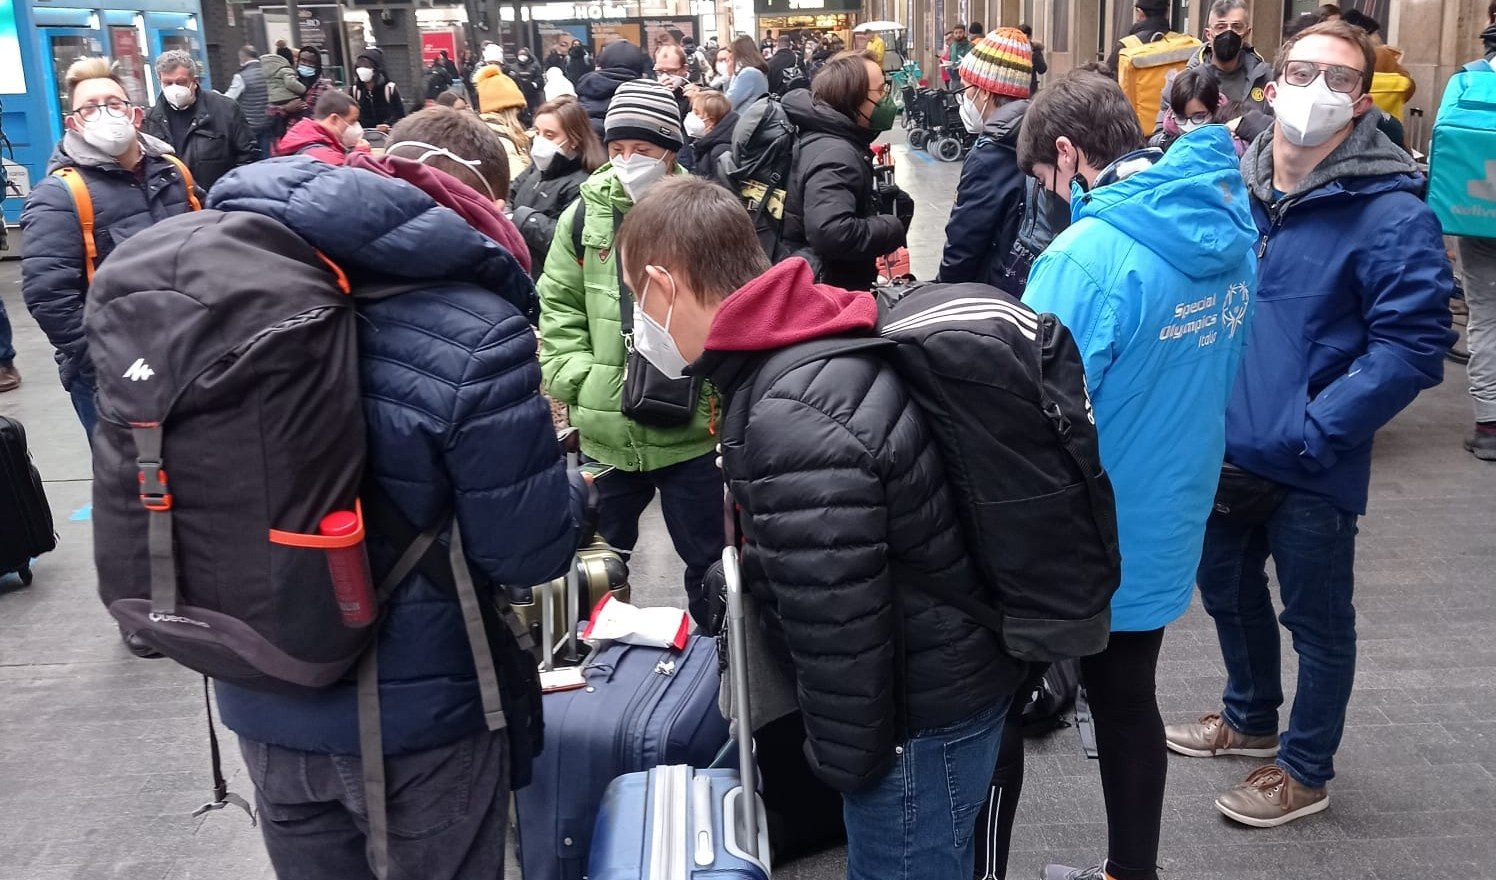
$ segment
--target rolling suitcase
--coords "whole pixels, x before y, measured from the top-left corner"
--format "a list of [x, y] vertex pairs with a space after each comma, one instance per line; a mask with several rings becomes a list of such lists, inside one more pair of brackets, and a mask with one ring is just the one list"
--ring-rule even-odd
[[0, 415], [0, 576], [16, 572], [22, 584], [30, 585], [32, 578], [30, 563], [32, 559], [55, 548], [56, 544], [52, 515], [39, 474], [30, 458], [25, 431], [20, 422]]
[[663, 766], [619, 777], [609, 785], [598, 814], [588, 872], [588, 880], [685, 880], [692, 877], [768, 879], [770, 872], [770, 852], [765, 808], [755, 789], [757, 777], [751, 736], [741, 734], [751, 718], [740, 576], [736, 547], [724, 549], [723, 567], [727, 582], [730, 665], [733, 705], [739, 728], [736, 769], [699, 769], [686, 765]]
[[515, 793], [520, 859], [525, 880], [580, 880], [584, 876], [597, 810], [607, 785], [617, 776], [667, 763], [709, 764], [728, 740], [727, 724], [717, 709], [719, 678], [716, 648], [713, 639], [693, 636], [682, 651], [616, 643], [592, 654], [580, 671], [583, 686], [543, 695], [546, 747], [534, 760], [532, 783]]

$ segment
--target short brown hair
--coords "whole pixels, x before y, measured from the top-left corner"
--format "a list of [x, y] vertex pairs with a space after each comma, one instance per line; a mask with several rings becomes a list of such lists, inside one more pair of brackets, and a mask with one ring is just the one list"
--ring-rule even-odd
[[654, 185], [634, 204], [625, 217], [615, 240], [619, 258], [626, 261], [624, 268], [634, 278], [642, 278], [645, 265], [665, 266], [685, 279], [701, 303], [708, 306], [723, 299], [771, 268], [747, 213], [737, 198], [721, 185], [696, 176], [677, 176]]
[[583, 168], [590, 174], [607, 162], [607, 154], [592, 125], [586, 110], [574, 96], [566, 95], [541, 105], [535, 112], [536, 117], [546, 114], [554, 115], [573, 150], [578, 153]]
[[1316, 35], [1324, 35], [1334, 37], [1350, 43], [1360, 49], [1364, 59], [1362, 71], [1362, 94], [1370, 91], [1376, 65], [1376, 53], [1374, 45], [1366, 31], [1347, 22], [1343, 19], [1331, 19], [1305, 28], [1283, 44], [1276, 57], [1274, 64], [1274, 79], [1281, 79], [1292, 48], [1305, 37]]
[[335, 89], [327, 89], [319, 96], [313, 109], [313, 117], [317, 120], [322, 120], [334, 115], [345, 117], [349, 115], [350, 111], [359, 106], [357, 102], [345, 92]]
[[698, 92], [692, 100], [691, 105], [693, 110], [698, 110], [703, 115], [714, 123], [718, 122], [731, 112], [731, 104], [721, 92], [710, 90]]
[[1023, 173], [1032, 175], [1035, 164], [1055, 165], [1057, 157], [1056, 139], [1067, 137], [1093, 167], [1102, 168], [1124, 154], [1142, 147], [1144, 139], [1136, 114], [1116, 80], [1088, 71], [1074, 70], [1048, 83], [1033, 99], [1024, 117], [1018, 140], [1018, 162]]
[[817, 72], [811, 84], [811, 90], [813, 97], [860, 125], [862, 104], [867, 101], [871, 85], [868, 74], [866, 62], [872, 60], [865, 52], [850, 51], [839, 54], [828, 60]]
[[124, 88], [122, 81], [112, 70], [109, 62], [103, 58], [93, 57], [86, 57], [74, 61], [66, 71], [64, 83], [71, 102], [77, 86], [82, 82], [93, 79], [109, 79]]
[[[428, 157], [425, 164], [443, 171], [470, 185], [477, 183], [474, 175], [481, 176], [496, 198], [507, 198], [510, 184], [508, 155], [501, 143], [484, 122], [473, 114], [435, 105], [401, 119], [388, 134], [388, 141], [391, 147], [403, 142], [419, 142], [447, 150], [463, 159], [479, 163], [476, 168], [455, 161], [439, 154]], [[486, 195], [488, 190], [480, 184], [473, 188]]]
[[654, 54], [655, 59], [659, 59], [662, 53], [673, 54], [679, 61], [679, 67], [686, 68], [686, 56], [682, 47], [678, 44], [672, 41], [658, 44]]

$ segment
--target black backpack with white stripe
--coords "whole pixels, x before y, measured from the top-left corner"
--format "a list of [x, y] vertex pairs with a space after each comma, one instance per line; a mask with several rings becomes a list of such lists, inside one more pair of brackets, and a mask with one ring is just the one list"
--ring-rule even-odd
[[1098, 437], [1080, 353], [1068, 329], [1053, 314], [1038, 314], [1011, 295], [986, 284], [914, 284], [880, 291], [877, 337], [817, 339], [778, 353], [761, 369], [754, 386], [764, 389], [797, 365], [839, 354], [877, 350], [892, 363], [927, 420], [941, 452], [971, 558], [989, 588], [987, 603], [931, 583], [921, 585], [1001, 635], [1006, 652], [1019, 659], [1050, 662], [1097, 653], [1107, 645], [1110, 628], [1110, 601], [1121, 580], [1114, 492], [1100, 460]]

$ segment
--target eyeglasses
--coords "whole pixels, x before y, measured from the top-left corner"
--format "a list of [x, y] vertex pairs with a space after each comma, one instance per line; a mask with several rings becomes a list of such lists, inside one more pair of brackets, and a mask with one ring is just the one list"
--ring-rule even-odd
[[872, 88], [870, 92], [870, 100], [880, 101], [891, 93], [891, 85], [888, 81], [884, 81], [881, 86]]
[[1209, 112], [1199, 112], [1184, 117], [1177, 121], [1186, 121], [1194, 125], [1204, 125], [1214, 121], [1214, 115]]
[[99, 117], [101, 111], [115, 118], [125, 118], [134, 106], [130, 101], [117, 98], [112, 98], [103, 103], [88, 104], [75, 108], [71, 113], [83, 122], [89, 122]]
[[1283, 77], [1287, 84], [1297, 87], [1309, 86], [1323, 72], [1327, 87], [1333, 91], [1343, 93], [1351, 93], [1359, 87], [1363, 80], [1363, 71], [1343, 65], [1325, 65], [1305, 60], [1288, 61], [1284, 66]]
[[1219, 35], [1229, 30], [1239, 35], [1244, 35], [1249, 29], [1249, 25], [1242, 22], [1229, 22], [1221, 21], [1209, 26], [1208, 30], [1213, 35]]

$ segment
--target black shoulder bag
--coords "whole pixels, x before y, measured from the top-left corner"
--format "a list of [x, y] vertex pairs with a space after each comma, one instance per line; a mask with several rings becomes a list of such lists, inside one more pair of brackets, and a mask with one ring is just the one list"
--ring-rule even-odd
[[634, 305], [631, 291], [624, 280], [621, 258], [617, 253], [616, 235], [622, 216], [615, 211], [614, 218], [615, 244], [614, 260], [617, 272], [621, 331], [627, 352], [624, 374], [621, 409], [625, 417], [641, 425], [663, 428], [677, 427], [690, 423], [696, 412], [702, 384], [700, 377], [668, 378], [633, 348], [633, 315]]

